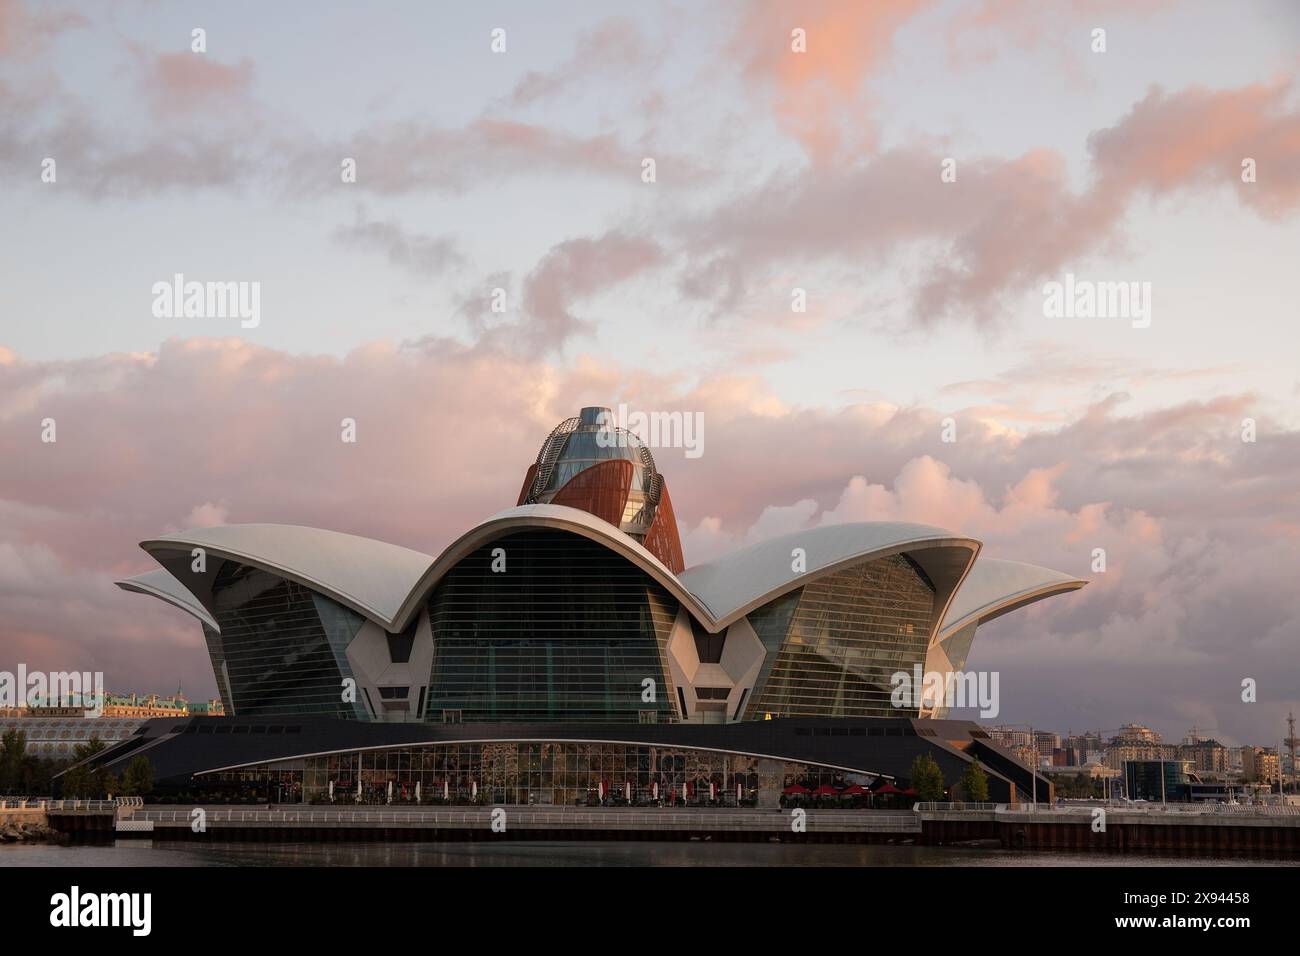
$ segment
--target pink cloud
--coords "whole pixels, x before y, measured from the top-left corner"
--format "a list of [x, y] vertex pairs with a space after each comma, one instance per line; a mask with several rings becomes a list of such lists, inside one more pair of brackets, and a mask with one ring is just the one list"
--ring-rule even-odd
[[508, 99], [513, 107], [528, 107], [574, 90], [582, 83], [603, 82], [613, 76], [626, 78], [630, 71], [642, 71], [658, 62], [660, 54], [651, 50], [649, 43], [633, 20], [615, 16], [578, 35], [572, 56], [559, 66], [546, 71], [531, 70], [517, 82]]
[[[1115, 126], [1093, 133], [1088, 142], [1099, 181], [1096, 192], [1118, 198], [1141, 192], [1157, 196], [1195, 186], [1214, 188], [1233, 187], [1240, 201], [1267, 218], [1280, 218], [1293, 212], [1300, 202], [1300, 109], [1294, 104], [1296, 93], [1292, 78], [1227, 90], [1193, 88], [1171, 93], [1156, 87]], [[1256, 161], [1257, 182], [1242, 182], [1242, 161], [1248, 157]]]
[[78, 14], [43, 10], [34, 13], [23, 0], [0, 0], [0, 57], [29, 55], [37, 51], [50, 39], [64, 31], [84, 24], [86, 19]]
[[[384, 195], [424, 191], [458, 191], [502, 174], [592, 173], [623, 178], [636, 183], [644, 153], [627, 148], [614, 134], [580, 135], [521, 121], [482, 117], [460, 128], [441, 127], [419, 120], [379, 124], [359, 129], [345, 141], [331, 144], [310, 143], [297, 151], [305, 163], [322, 163], [337, 177], [338, 157], [351, 156], [358, 162], [358, 187]], [[684, 176], [699, 171], [696, 163], [684, 157], [676, 159], [660, 154], [660, 162], [672, 161]]]
[[251, 90], [254, 74], [254, 63], [246, 58], [234, 65], [222, 63], [206, 53], [186, 52], [148, 54], [145, 74], [142, 81], [160, 112], [174, 114], [207, 107], [244, 96]]
[[[862, 121], [858, 102], [865, 94], [863, 80], [889, 57], [895, 32], [920, 11], [930, 6], [933, 0], [879, 0], [869, 3], [823, 0], [794, 4], [777, 0], [764, 0], [743, 5], [730, 53], [745, 60], [745, 77], [771, 90], [774, 112], [784, 128], [799, 140], [819, 167], [838, 157], [842, 149], [870, 145], [874, 135]], [[792, 51], [792, 30], [805, 30], [806, 52]]]
[[1112, 26], [1120, 21], [1147, 16], [1171, 5], [1171, 0], [974, 0], [958, 7], [946, 25], [947, 40], [951, 62], [959, 66], [971, 61], [988, 61], [998, 55], [1000, 45], [1010, 45], [1019, 50], [1048, 50], [1057, 63], [1074, 78], [1082, 76], [1081, 62], [1089, 49], [1091, 27]]
[[[785, 171], [708, 212], [683, 219], [678, 228], [691, 254], [679, 284], [685, 295], [711, 301], [720, 314], [745, 306], [747, 294], [775, 272], [834, 262], [878, 269], [894, 263], [905, 250], [922, 251], [932, 262], [925, 279], [914, 287], [907, 318], [921, 326], [968, 318], [988, 327], [997, 325], [1005, 295], [1037, 287], [1045, 277], [1058, 275], [1077, 260], [1109, 250], [1122, 240], [1122, 218], [1138, 199], [1197, 189], [1233, 189], [1241, 202], [1263, 217], [1278, 218], [1294, 214], [1300, 199], [1300, 108], [1292, 105], [1293, 85], [1282, 83], [1216, 91], [1152, 92], [1115, 125], [1091, 134], [1092, 181], [1083, 191], [1072, 188], [1060, 154], [1040, 148], [1014, 158], [968, 156], [959, 160], [957, 183], [940, 184], [939, 173], [946, 151], [922, 144], [895, 148], [869, 156], [855, 165]], [[1247, 156], [1258, 160], [1259, 182], [1241, 183], [1241, 159]]]
[[533, 342], [547, 348], [558, 346], [588, 323], [575, 316], [571, 310], [575, 301], [609, 288], [659, 265], [665, 256], [658, 244], [647, 238], [619, 232], [610, 232], [599, 237], [567, 240], [552, 248], [525, 279], [523, 287], [523, 305], [530, 319], [529, 336]]
[[353, 222], [335, 229], [333, 239], [357, 249], [382, 254], [395, 266], [413, 274], [428, 279], [463, 262], [456, 241], [449, 235], [431, 235], [409, 231], [397, 219], [379, 220], [370, 218], [363, 208], [358, 207]]

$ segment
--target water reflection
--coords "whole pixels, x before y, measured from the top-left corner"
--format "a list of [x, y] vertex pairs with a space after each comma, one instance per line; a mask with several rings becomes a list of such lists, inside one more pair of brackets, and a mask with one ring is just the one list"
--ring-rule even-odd
[[764, 844], [705, 842], [546, 842], [486, 843], [479, 842], [305, 843], [256, 844], [235, 842], [189, 843], [153, 843], [134, 840], [99, 846], [9, 846], [0, 848], [0, 866], [412, 866], [433, 867], [716, 866], [739, 867], [770, 866], [868, 867], [901, 866], [1178, 866], [1193, 863], [1211, 866], [1297, 865], [1297, 861], [1210, 857], [1197, 855], [1120, 855], [881, 845]]

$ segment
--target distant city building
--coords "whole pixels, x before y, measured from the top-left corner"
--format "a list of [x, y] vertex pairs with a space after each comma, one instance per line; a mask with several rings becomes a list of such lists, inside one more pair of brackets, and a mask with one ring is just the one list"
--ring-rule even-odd
[[991, 738], [1005, 749], [1010, 751], [1027, 766], [1035, 766], [1042, 768], [1062, 765], [1064, 758], [1060, 753], [1061, 738], [1059, 734], [1048, 731], [1031, 731], [1014, 727], [998, 726], [987, 731]]
[[187, 716], [188, 712], [187, 702], [182, 694], [178, 693], [171, 697], [162, 697], [156, 694], [142, 695], [134, 693], [126, 695], [105, 694], [104, 717], [128, 717], [143, 718]]
[[1189, 761], [1177, 760], [1157, 760], [1153, 761], [1129, 761], [1124, 764], [1124, 786], [1128, 799], [1152, 802], [1177, 803], [1193, 802], [1226, 803], [1244, 802], [1251, 798], [1248, 785], [1222, 780], [1205, 780], [1199, 774], [1189, 769]]
[[198, 716], [223, 716], [224, 708], [220, 699], [213, 698], [203, 702], [190, 702], [179, 689], [176, 694], [166, 698], [156, 694], [143, 695], [132, 693], [127, 695], [106, 694], [104, 717], [132, 717], [148, 719], [159, 717]]
[[23, 731], [27, 743], [26, 752], [44, 758], [70, 758], [76, 744], [88, 742], [93, 736], [108, 744], [127, 739], [146, 719], [176, 717], [219, 717], [224, 715], [223, 703], [216, 698], [190, 703], [179, 690], [175, 695], [164, 697], [156, 694], [144, 695], [133, 693], [125, 695], [106, 694], [102, 714], [97, 717], [90, 717], [87, 710], [91, 702], [76, 700], [71, 704], [39, 700], [31, 706], [0, 708], [0, 733], [11, 729]]
[[1106, 764], [1113, 768], [1122, 770], [1127, 762], [1169, 761], [1177, 761], [1176, 747], [1162, 743], [1161, 735], [1156, 730], [1135, 724], [1127, 724], [1122, 726], [1117, 734], [1112, 737], [1106, 749]]
[[1103, 740], [1100, 733], [1085, 732], [1081, 734], [1067, 734], [1062, 741], [1062, 747], [1071, 754], [1071, 762], [1074, 766], [1089, 763], [1091, 755], [1100, 755], [1104, 749]]
[[77, 745], [89, 743], [93, 737], [109, 747], [129, 739], [141, 725], [142, 720], [130, 718], [105, 718], [89, 719], [78, 714], [73, 716], [29, 716], [0, 718], [0, 735], [13, 730], [24, 734], [27, 754], [47, 759], [65, 760], [72, 757]]
[[94, 707], [96, 701], [94, 695], [71, 694], [65, 697], [53, 698], [33, 695], [30, 704], [22, 703], [12, 707], [0, 708], [0, 717], [52, 716], [82, 716], [86, 710]]
[[1222, 775], [1227, 773], [1229, 764], [1229, 749], [1218, 741], [1211, 738], [1196, 737], [1189, 735], [1178, 749], [1178, 758], [1189, 764], [1192, 770], [1200, 774], [1213, 774]]
[[13, 707], [0, 709], [0, 718], [51, 717], [76, 717], [81, 718], [85, 716], [85, 709], [78, 706], [66, 706], [38, 705], [30, 707]]
[[211, 698], [206, 701], [189, 702], [189, 712], [190, 716], [210, 716], [217, 717], [224, 716], [224, 706], [222, 702], [219, 698]]
[[[223, 716], [225, 710], [219, 697], [200, 702], [190, 702], [179, 689], [176, 694], [166, 697], [156, 694], [143, 695], [134, 693], [124, 695], [105, 693], [101, 717], [121, 717], [142, 718], [190, 716]], [[32, 705], [0, 708], [0, 718], [31, 718], [68, 717], [86, 719], [88, 709], [93, 709], [94, 699], [74, 697], [70, 700], [60, 701], [38, 699]]]
[[1250, 796], [1248, 787], [1243, 784], [1224, 781], [1201, 781], [1192, 776], [1185, 788], [1183, 798], [1191, 802], [1246, 802]]
[[[1035, 753], [1033, 738], [1028, 730], [1002, 726], [993, 728], [988, 731], [990, 738], [1006, 750], [1010, 751], [1021, 763], [1028, 767], [1040, 766], [1044, 764], [1042, 751]], [[1046, 753], [1047, 765], [1051, 765], [1051, 750]]]
[[1079, 766], [1055, 766], [1044, 770], [1045, 775], [1054, 778], [1082, 775], [1092, 779], [1118, 779], [1121, 775], [1121, 771], [1107, 767], [1097, 762]]
[[1156, 802], [1180, 801], [1190, 780], [1181, 761], [1157, 759], [1153, 760], [1125, 760], [1122, 765], [1126, 793], [1129, 799]]
[[1275, 748], [1244, 746], [1242, 750], [1242, 774], [1245, 781], [1271, 784], [1277, 782], [1280, 773], [1279, 756]]
[[1162, 738], [1159, 732], [1141, 725], [1130, 723], [1121, 726], [1120, 730], [1112, 739], [1111, 743], [1134, 744], [1161, 744]]
[[1244, 748], [1239, 747], [1229, 748], [1228, 755], [1228, 773], [1240, 776], [1243, 770], [1242, 751]]
[[1030, 734], [1028, 730], [1005, 727], [999, 726], [988, 730], [989, 736], [994, 742], [1007, 749], [1030, 749]]
[[1054, 755], [1054, 764], [1068, 766], [1080, 766], [1087, 763], [1090, 754], [1102, 752], [1102, 740], [1100, 734], [1078, 734], [1068, 733], [1061, 739], [1059, 750], [1062, 755], [1063, 763], [1059, 763]]

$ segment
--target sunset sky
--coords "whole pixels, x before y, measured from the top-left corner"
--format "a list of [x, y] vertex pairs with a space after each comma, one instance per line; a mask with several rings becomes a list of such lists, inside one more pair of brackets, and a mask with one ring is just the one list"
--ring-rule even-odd
[[[1071, 2], [1067, 0], [667, 3], [284, 4], [0, 3], [0, 668], [103, 670], [112, 691], [215, 693], [199, 627], [185, 614], [111, 584], [153, 566], [138, 541], [196, 525], [262, 521], [323, 526], [435, 553], [479, 519], [510, 505], [547, 431], [586, 404], [703, 413], [704, 454], [658, 449], [690, 564], [769, 535], [840, 521], [905, 520], [937, 524], [984, 540], [984, 555], [1039, 563], [1089, 579], [1090, 586], [981, 628], [968, 667], [1001, 672], [1002, 720], [1076, 732], [1144, 722], [1177, 739], [1193, 727], [1228, 744], [1276, 744], [1300, 694], [1300, 10], [1295, 2]], [[154, 282], [186, 279], [261, 283], [261, 323], [154, 316]], [[1119, 318], [1046, 318], [1043, 287], [1066, 278], [1151, 284], [1151, 326]], [[341, 418], [357, 420], [358, 443], [339, 442]], [[1242, 679], [1258, 680], [1258, 703], [1240, 701]], [[1107, 572], [1091, 571], [1093, 548], [1106, 548]], [[41, 442], [43, 419], [57, 421], [57, 442]], [[490, 311], [492, 289], [505, 289], [506, 312]], [[791, 311], [793, 289], [806, 290], [807, 312]], [[191, 51], [193, 29], [206, 30], [206, 53]], [[790, 50], [794, 29], [806, 31], [807, 53]], [[356, 183], [339, 176], [344, 158], [356, 160]], [[958, 441], [940, 441], [950, 416]]]

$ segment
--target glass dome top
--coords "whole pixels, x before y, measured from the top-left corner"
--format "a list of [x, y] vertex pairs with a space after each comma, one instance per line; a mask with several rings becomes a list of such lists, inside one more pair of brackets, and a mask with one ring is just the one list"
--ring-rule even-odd
[[[620, 483], [626, 480], [626, 502], [621, 529], [632, 534], [644, 534], [652, 522], [659, 494], [660, 480], [651, 452], [635, 434], [614, 424], [614, 415], [608, 407], [594, 406], [583, 408], [578, 416], [564, 421], [553, 430], [540, 449], [535, 463], [532, 483], [525, 500], [530, 503], [549, 503], [579, 476], [593, 468], [614, 461], [630, 462], [630, 479], [619, 478]], [[628, 468], [611, 472], [607, 469], [592, 478], [592, 487], [606, 490], [614, 475], [627, 475]]]

